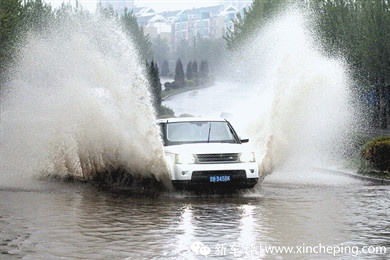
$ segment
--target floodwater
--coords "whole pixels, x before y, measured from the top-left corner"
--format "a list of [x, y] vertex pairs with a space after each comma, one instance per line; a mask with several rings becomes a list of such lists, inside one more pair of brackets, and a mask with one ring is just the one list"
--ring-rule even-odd
[[[233, 195], [206, 194], [202, 195], [172, 191], [163, 192], [157, 196], [128, 196], [106, 192], [89, 183], [70, 183], [22, 178], [19, 182], [0, 185], [0, 259], [281, 259], [361, 259], [388, 259], [390, 255], [390, 187], [360, 180], [329, 170], [314, 168], [290, 167], [286, 165], [267, 176], [262, 184], [252, 190]], [[202, 110], [197, 107], [196, 96], [206, 95], [213, 99], [211, 92], [218, 96], [218, 87], [184, 93], [166, 100], [164, 104], [169, 105], [179, 112], [184, 99], [187, 106], [183, 113], [192, 113], [191, 109]], [[215, 108], [214, 111], [223, 111], [225, 108]]]
[[[198, 196], [188, 193], [169, 192], [153, 198], [145, 197], [128, 197], [100, 191], [89, 184], [40, 181], [33, 181], [24, 188], [0, 187], [0, 259], [201, 259], [205, 258], [236, 259], [327, 259], [335, 256], [347, 259], [354, 257], [369, 259], [385, 259], [390, 257], [390, 220], [389, 216], [390, 190], [388, 186], [376, 185], [343, 177], [330, 175], [336, 184], [300, 184], [284, 183], [277, 180], [266, 180], [260, 189], [233, 196]], [[276, 250], [279, 246], [293, 251], [289, 253], [277, 253], [266, 250]]]
[[[108, 21], [98, 24], [87, 22], [73, 33], [74, 27], [62, 28], [65, 33], [54, 31], [50, 37], [32, 37], [18, 66], [14, 90], [11, 94], [8, 106], [22, 113], [20, 122], [49, 125], [35, 129], [15, 121], [17, 131], [8, 131], [11, 137], [2, 139], [2, 155], [0, 179], [0, 259], [274, 259], [324, 259], [336, 257], [344, 258], [385, 259], [390, 258], [390, 187], [357, 180], [322, 168], [330, 164], [326, 156], [330, 153], [337, 155], [338, 138], [353, 117], [345, 107], [347, 85], [342, 65], [319, 54], [310, 46], [306, 31], [301, 26], [299, 16], [289, 16], [254, 39], [243, 60], [248, 66], [234, 65], [246, 74], [261, 67], [269, 73], [256, 73], [261, 83], [253, 85], [218, 82], [211, 88], [190, 91], [165, 100], [163, 104], [172, 108], [177, 115], [184, 114], [218, 116], [223, 113], [232, 118], [234, 127], [251, 126], [248, 134], [259, 152], [269, 156], [269, 167], [276, 166], [274, 171], [255, 189], [231, 196], [211, 195], [199, 195], [170, 191], [154, 196], [128, 196], [105, 192], [89, 183], [71, 183], [32, 179], [32, 171], [36, 171], [32, 162], [43, 160], [43, 176], [46, 172], [61, 176], [79, 176], [80, 166], [109, 167], [116, 161], [129, 168], [145, 173], [155, 170], [155, 176], [162, 176], [158, 167], [164, 163], [152, 106], [143, 98], [147, 95], [146, 78], [136, 60], [132, 46], [117, 27]], [[47, 141], [47, 129], [54, 129], [59, 133]], [[28, 111], [36, 116], [34, 120], [23, 112]], [[96, 86], [103, 89], [102, 93], [95, 91]]]

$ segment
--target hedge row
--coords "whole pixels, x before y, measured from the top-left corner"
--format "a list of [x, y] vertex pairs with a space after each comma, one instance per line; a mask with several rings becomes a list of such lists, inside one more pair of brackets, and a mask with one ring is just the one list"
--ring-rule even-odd
[[375, 138], [370, 141], [364, 146], [363, 151], [363, 158], [367, 160], [375, 169], [383, 172], [386, 171], [390, 171], [390, 136], [380, 136], [382, 137]]

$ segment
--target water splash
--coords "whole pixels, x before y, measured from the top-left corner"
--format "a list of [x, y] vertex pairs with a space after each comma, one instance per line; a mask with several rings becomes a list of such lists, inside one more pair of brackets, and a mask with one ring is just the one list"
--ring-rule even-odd
[[[89, 19], [82, 19], [48, 28], [44, 35], [29, 35], [20, 50], [19, 59], [10, 71], [12, 80], [3, 88], [2, 111], [1, 178], [2, 182], [16, 175], [70, 177], [92, 180], [104, 173], [117, 172], [130, 172], [142, 177], [152, 177], [158, 181], [167, 181], [168, 177], [158, 130], [155, 124], [155, 114], [148, 89], [148, 83], [133, 44], [115, 21], [97, 17]], [[121, 182], [133, 182], [122, 178]]]
[[334, 158], [340, 158], [348, 143], [345, 137], [349, 130], [356, 126], [355, 113], [350, 103], [350, 93], [349, 89], [351, 82], [348, 72], [348, 68], [342, 59], [328, 57], [325, 51], [319, 49], [315, 36], [312, 32], [309, 19], [302, 11], [296, 8], [291, 8], [268, 23], [262, 30], [257, 32], [252, 41], [243, 48], [240, 54], [245, 63], [237, 65], [245, 71], [246, 79], [256, 82], [254, 88], [247, 88], [248, 93], [245, 103], [241, 102], [240, 107], [234, 113], [248, 116], [240, 118], [242, 124], [247, 125], [248, 133], [256, 148], [262, 161], [260, 168], [264, 176], [272, 172], [278, 172], [282, 179], [297, 179], [299, 172], [306, 172], [313, 167], [326, 166], [332, 163]]

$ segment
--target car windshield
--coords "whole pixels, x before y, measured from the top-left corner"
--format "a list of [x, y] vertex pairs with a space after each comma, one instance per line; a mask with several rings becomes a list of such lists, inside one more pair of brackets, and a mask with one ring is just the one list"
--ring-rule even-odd
[[166, 126], [166, 138], [169, 144], [199, 143], [217, 142], [218, 143], [238, 143], [237, 139], [234, 132], [230, 126], [227, 122], [211, 121], [194, 121], [192, 122], [182, 122], [168, 123]]

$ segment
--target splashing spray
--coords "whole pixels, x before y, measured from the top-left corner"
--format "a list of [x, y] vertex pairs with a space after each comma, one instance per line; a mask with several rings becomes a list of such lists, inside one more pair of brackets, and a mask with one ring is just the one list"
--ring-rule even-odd
[[348, 73], [347, 67], [342, 59], [328, 57], [325, 53], [317, 47], [316, 38], [310, 29], [310, 22], [299, 8], [291, 8], [281, 14], [271, 21], [253, 37], [253, 41], [242, 49], [240, 59], [246, 62], [238, 66], [247, 72], [245, 76], [256, 82], [254, 88], [247, 88], [248, 93], [247, 106], [240, 105], [240, 114], [244, 115], [251, 111], [251, 115], [241, 119], [247, 125], [248, 133], [256, 148], [262, 161], [260, 167], [263, 177], [272, 172], [286, 171], [290, 173], [284, 179], [297, 179], [295, 172], [314, 167], [329, 165], [333, 159], [339, 157], [346, 144], [344, 136], [353, 125], [356, 119], [349, 98], [349, 87], [351, 83]]
[[[29, 35], [19, 52], [19, 59], [10, 70], [12, 80], [4, 87], [2, 109], [1, 179], [7, 179], [13, 175], [48, 176], [80, 178], [87, 180], [93, 180], [102, 175], [119, 171], [132, 173], [142, 177], [152, 177], [158, 181], [169, 182], [158, 129], [155, 123], [155, 114], [148, 89], [149, 84], [139, 60], [135, 46], [115, 21], [96, 17], [92, 19], [82, 19], [48, 28], [44, 35]], [[127, 182], [122, 177], [121, 182]]]

